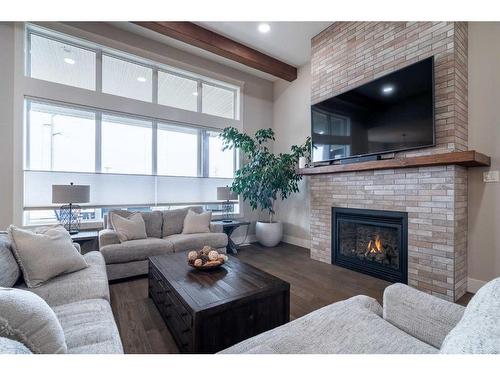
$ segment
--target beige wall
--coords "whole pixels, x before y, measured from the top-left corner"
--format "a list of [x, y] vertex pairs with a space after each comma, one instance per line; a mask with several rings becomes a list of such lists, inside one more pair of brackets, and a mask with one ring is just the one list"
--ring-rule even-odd
[[471, 168], [468, 173], [469, 193], [469, 203], [468, 218], [469, 224], [468, 249], [468, 272], [470, 288], [474, 288], [477, 280], [487, 281], [500, 275], [500, 183], [482, 183], [482, 171], [500, 169], [500, 22], [490, 23], [470, 22], [469, 28], [469, 149], [474, 149], [487, 154], [491, 156], [492, 162], [491, 168]]
[[[274, 152], [288, 152], [292, 144], [302, 144], [310, 133], [311, 73], [310, 63], [298, 68], [298, 79], [292, 82], [286, 82], [282, 80], [276, 81], [274, 85], [273, 125], [276, 136], [274, 147]], [[308, 179], [304, 178], [300, 184], [300, 192], [294, 195], [289, 199], [278, 203], [278, 218], [284, 222], [284, 241], [302, 246], [309, 247], [310, 232], [309, 223], [310, 213], [308, 187]]]
[[4, 228], [13, 221], [13, 156], [14, 155], [13, 142], [14, 77], [14, 29], [12, 23], [0, 23], [0, 124], [0, 229]]

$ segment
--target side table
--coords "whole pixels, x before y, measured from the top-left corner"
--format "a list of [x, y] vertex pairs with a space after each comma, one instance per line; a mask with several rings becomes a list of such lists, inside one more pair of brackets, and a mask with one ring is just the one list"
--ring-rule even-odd
[[246, 225], [250, 225], [250, 222], [246, 221], [234, 220], [227, 221], [221, 220], [217, 221], [213, 222], [216, 223], [220, 225], [222, 225], [224, 233], [228, 236], [228, 244], [225, 250], [229, 253], [237, 254], [238, 246], [238, 245], [233, 242], [231, 238], [231, 234], [235, 231], [234, 230], [241, 226]]
[[85, 230], [78, 233], [71, 235], [72, 240], [77, 243], [81, 245], [82, 255], [89, 251], [98, 250], [98, 236], [99, 230]]

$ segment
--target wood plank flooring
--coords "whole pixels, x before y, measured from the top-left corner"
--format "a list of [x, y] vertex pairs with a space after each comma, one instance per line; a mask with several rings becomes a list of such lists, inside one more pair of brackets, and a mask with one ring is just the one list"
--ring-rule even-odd
[[[376, 298], [381, 304], [383, 291], [390, 283], [385, 281], [342, 268], [310, 259], [308, 249], [284, 243], [274, 248], [265, 248], [255, 244], [241, 248], [237, 256], [241, 260], [253, 265], [286, 281], [291, 284], [290, 297], [290, 318], [295, 319], [317, 309], [332, 303], [360, 294], [364, 294]], [[153, 303], [148, 297], [147, 276], [110, 284], [112, 307], [124, 347], [125, 353], [178, 353], [177, 346]], [[458, 302], [465, 305], [472, 295], [469, 293]]]

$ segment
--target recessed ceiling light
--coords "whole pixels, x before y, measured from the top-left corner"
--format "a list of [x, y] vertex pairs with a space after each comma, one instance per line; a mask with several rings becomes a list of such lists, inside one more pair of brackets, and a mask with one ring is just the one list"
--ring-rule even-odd
[[198, 92], [194, 92], [192, 93], [194, 96], [198, 96]]
[[258, 26], [258, 31], [262, 33], [266, 33], [270, 31], [270, 25], [266, 23], [260, 23]]
[[146, 82], [146, 78], [141, 76], [137, 78], [137, 81], [142, 82]]
[[67, 57], [65, 59], [64, 57], [64, 62], [71, 65], [75, 64], [75, 60]]
[[387, 85], [382, 87], [382, 91], [383, 93], [388, 94], [392, 93], [394, 91], [394, 87], [391, 85]]

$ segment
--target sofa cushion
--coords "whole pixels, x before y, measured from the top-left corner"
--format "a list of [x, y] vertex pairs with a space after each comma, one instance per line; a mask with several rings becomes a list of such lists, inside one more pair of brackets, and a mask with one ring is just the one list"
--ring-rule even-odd
[[99, 298], [109, 300], [109, 289], [105, 264], [103, 257], [98, 251], [93, 251], [83, 255], [89, 266], [82, 270], [72, 273], [62, 275], [50, 280], [43, 285], [35, 288], [29, 288], [23, 284], [18, 287], [26, 289], [35, 293], [41, 297], [52, 307], [77, 301]]
[[5, 232], [0, 233], [0, 287], [10, 287], [14, 286], [20, 275], [19, 267], [12, 253], [11, 248], [11, 244], [9, 235]]
[[182, 233], [184, 234], [205, 233], [210, 233], [210, 224], [212, 215], [212, 211], [208, 211], [200, 213], [196, 213], [192, 210], [188, 210], [184, 221]]
[[[147, 237], [162, 238], [162, 233], [163, 217], [161, 211], [151, 211], [149, 212], [140, 212], [145, 224], [146, 231]], [[107, 223], [106, 228], [113, 229], [110, 218], [112, 213], [119, 215], [119, 216], [127, 218], [136, 212], [131, 211], [121, 210], [113, 210], [106, 216], [105, 221]]]
[[53, 309], [60, 322], [66, 338], [66, 342], [68, 349], [68, 353], [75, 354], [122, 354], [123, 350], [118, 330], [113, 315], [111, 308], [108, 302], [102, 299], [92, 299], [58, 306]]
[[116, 233], [119, 239], [122, 243], [127, 241], [139, 239], [143, 239], [147, 238], [145, 223], [140, 212], [132, 213], [129, 217], [123, 217], [115, 213], [111, 213], [111, 222]]
[[32, 352], [24, 345], [21, 342], [9, 339], [4, 337], [0, 337], [0, 354], [32, 354]]
[[179, 234], [171, 235], [164, 238], [172, 243], [174, 252], [190, 250], [199, 250], [206, 246], [210, 246], [214, 248], [225, 248], [228, 242], [227, 235], [223, 233], [198, 233], [194, 234]]
[[365, 296], [357, 296], [347, 300], [335, 303], [315, 311], [291, 322], [246, 340], [221, 352], [222, 353], [287, 353], [334, 354], [401, 353], [405, 354], [416, 353], [436, 353], [437, 349], [424, 343], [400, 330], [383, 319], [381, 306], [372, 298]]
[[195, 206], [179, 209], [162, 211], [163, 217], [163, 227], [162, 236], [165, 237], [170, 235], [183, 233], [182, 232], [185, 218], [189, 209], [196, 213], [202, 213], [204, 209], [200, 206]]
[[34, 353], [51, 354], [62, 354], [67, 352], [67, 348], [64, 335], [63, 330], [54, 312], [44, 300], [35, 294], [25, 290], [9, 288], [0, 288], [0, 336], [9, 338], [21, 342]]
[[35, 287], [41, 285], [50, 279], [62, 274], [74, 272], [82, 269], [88, 266], [85, 260], [79, 252], [74, 246], [70, 235], [64, 227], [60, 226], [43, 228], [39, 228], [37, 233], [32, 231], [19, 228], [12, 225], [8, 229], [12, 242], [12, 247], [13, 253], [22, 271], [25, 282], [30, 287]]
[[132, 240], [119, 244], [104, 246], [100, 250], [107, 264], [128, 262], [133, 261], [144, 260], [151, 256], [164, 254], [173, 252], [173, 244], [170, 242], [162, 239], [152, 238], [146, 238], [148, 239]]
[[462, 318], [446, 337], [441, 347], [441, 353], [456, 354], [500, 354], [500, 277], [489, 282], [485, 285], [476, 293], [467, 306]]

